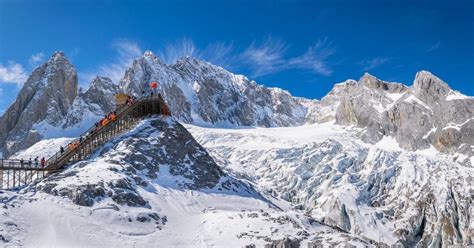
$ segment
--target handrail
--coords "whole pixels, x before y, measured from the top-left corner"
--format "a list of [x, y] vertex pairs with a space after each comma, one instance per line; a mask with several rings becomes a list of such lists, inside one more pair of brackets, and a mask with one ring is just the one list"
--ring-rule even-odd
[[[46, 161], [45, 167], [46, 167], [51, 164], [58, 160], [62, 157], [67, 155], [74, 150], [71, 150], [67, 147], [65, 147], [63, 152], [59, 151], [60, 152], [57, 152], [47, 160]], [[106, 126], [100, 126], [98, 127], [94, 125], [90, 128], [84, 132], [76, 139], [70, 142], [70, 143], [78, 141], [80, 141], [81, 137], [86, 137], [91, 134], [92, 131], [97, 132], [98, 132], [104, 128]], [[123, 113], [126, 110], [131, 108], [140, 102], [142, 100], [136, 100], [130, 105], [124, 105], [114, 111], [117, 113], [117, 117]]]
[[[69, 149], [67, 146], [62, 154], [60, 151], [55, 154], [48, 159], [46, 164], [45, 167], [49, 166], [49, 165], [53, 164], [61, 158], [66, 156], [70, 154], [68, 153], [74, 152], [75, 148], [74, 150]], [[70, 142], [71, 143], [78, 141], [80, 141], [81, 137], [85, 137], [84, 142], [92, 132], [99, 132], [104, 129], [107, 125], [105, 126], [98, 126], [98, 127], [94, 125], [90, 128], [84, 132], [76, 139]], [[129, 109], [132, 109], [132, 107], [136, 106], [143, 100], [135, 100], [132, 104], [128, 105], [121, 106], [121, 107], [115, 110], [117, 117], [118, 120], [124, 112]]]

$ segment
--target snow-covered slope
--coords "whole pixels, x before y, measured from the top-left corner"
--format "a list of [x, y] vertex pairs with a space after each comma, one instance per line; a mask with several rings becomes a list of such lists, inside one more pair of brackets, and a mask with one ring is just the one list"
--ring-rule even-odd
[[296, 209], [301, 209], [310, 216], [329, 225], [334, 225], [353, 234], [364, 236], [388, 245], [401, 244], [405, 246], [435, 247], [455, 244], [462, 245], [472, 245], [474, 232], [472, 221], [474, 214], [472, 203], [474, 170], [456, 162], [457, 157], [441, 154], [433, 148], [414, 152], [406, 152], [393, 138], [387, 137], [373, 145], [362, 142], [357, 136], [361, 129], [344, 127], [325, 123], [298, 127], [238, 129], [219, 129], [205, 128], [187, 125], [187, 128], [225, 170], [237, 177], [257, 183], [257, 189], [293, 203]]
[[[170, 119], [155, 118], [144, 121], [129, 133], [120, 136], [108, 143], [90, 159], [74, 164], [65, 170], [19, 192], [0, 192], [0, 245], [5, 246], [63, 247], [68, 246], [147, 247], [151, 244], [159, 244], [164, 247], [240, 247], [252, 244], [260, 246], [267, 244], [287, 243], [295, 245], [348, 243], [362, 247], [376, 243], [369, 239], [349, 234], [339, 229], [322, 224], [298, 211], [289, 209], [288, 204], [272, 198], [267, 199], [255, 191], [250, 184], [233, 178], [221, 170], [206, 152], [181, 125]], [[32, 149], [30, 154], [22, 153], [33, 156], [36, 149]], [[50, 143], [43, 142], [47, 151]]]

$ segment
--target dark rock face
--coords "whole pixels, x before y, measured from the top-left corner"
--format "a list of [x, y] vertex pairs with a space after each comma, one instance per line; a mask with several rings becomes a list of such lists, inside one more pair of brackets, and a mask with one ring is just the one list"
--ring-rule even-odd
[[0, 147], [3, 152], [5, 157], [21, 149], [27, 148], [41, 139], [41, 135], [36, 131], [32, 129], [34, 124], [43, 121], [51, 125], [58, 125], [65, 117], [77, 94], [77, 75], [76, 71], [66, 58], [62, 52], [56, 52], [48, 62], [35, 70], [25, 83], [16, 100], [6, 111], [0, 119]]
[[270, 244], [266, 244], [265, 247], [266, 248], [299, 248], [300, 246], [300, 241], [296, 239], [285, 238], [281, 240], [274, 241]]
[[[209, 189], [217, 187], [227, 190], [234, 190], [245, 186], [232, 180], [221, 180], [226, 177], [224, 173], [207, 152], [191, 135], [182, 125], [177, 122], [170, 119], [165, 119], [157, 118], [152, 120], [138, 132], [134, 133], [127, 139], [122, 141], [127, 150], [117, 150], [113, 146], [109, 149], [105, 149], [101, 152], [101, 156], [105, 156], [108, 162], [120, 164], [125, 162], [124, 172], [140, 184], [147, 185], [147, 181], [157, 179], [159, 175], [168, 173], [172, 176], [183, 179], [174, 181], [180, 187], [191, 189]], [[147, 177], [138, 179], [134, 176], [138, 174], [143, 174]], [[113, 158], [120, 157], [120, 161]], [[253, 191], [249, 188], [249, 194]], [[127, 152], [132, 149], [133, 153]]]
[[69, 198], [72, 202], [80, 206], [93, 206], [95, 201], [99, 200], [107, 195], [103, 183], [94, 184], [76, 185], [70, 188], [57, 188], [57, 183], [53, 182], [59, 179], [53, 176], [46, 179], [46, 183], [39, 185], [37, 189], [40, 191], [56, 196], [61, 196]]

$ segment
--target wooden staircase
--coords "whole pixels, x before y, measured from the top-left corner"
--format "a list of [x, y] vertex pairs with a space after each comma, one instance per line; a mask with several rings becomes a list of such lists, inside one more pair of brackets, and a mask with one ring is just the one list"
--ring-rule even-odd
[[92, 127], [85, 132], [77, 139], [73, 141], [80, 143], [72, 149], [66, 147], [63, 152], [59, 151], [48, 159], [43, 169], [38, 162], [32, 163], [29, 161], [16, 159], [14, 160], [0, 160], [0, 189], [6, 189], [11, 190], [20, 188], [44, 177], [51, 173], [62, 170], [68, 164], [83, 160], [92, 154], [99, 147], [110, 140], [117, 135], [133, 128], [140, 120], [152, 115], [159, 115], [170, 116], [169, 110], [162, 97], [158, 94], [157, 96], [138, 99], [130, 105], [124, 105], [120, 106], [115, 110], [117, 118], [106, 125], [97, 127]]

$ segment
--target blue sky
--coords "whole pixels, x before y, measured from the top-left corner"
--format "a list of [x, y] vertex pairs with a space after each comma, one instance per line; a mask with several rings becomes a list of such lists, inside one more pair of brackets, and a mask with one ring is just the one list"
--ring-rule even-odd
[[474, 1], [289, 1], [103, 1], [80, 1], [74, 0], [50, 1], [0, 0], [0, 112], [11, 104], [23, 83], [34, 68], [49, 58], [54, 51], [63, 50], [78, 70], [81, 85], [86, 85], [92, 77], [98, 74], [118, 80], [132, 60], [146, 50], [151, 50], [169, 63], [184, 55], [196, 56], [221, 66], [233, 72], [245, 75], [261, 84], [288, 89], [293, 95], [319, 99], [327, 93], [335, 83], [351, 78], [357, 79], [366, 71], [382, 79], [411, 85], [416, 71], [429, 70], [447, 82], [455, 89], [469, 95], [474, 95]]

